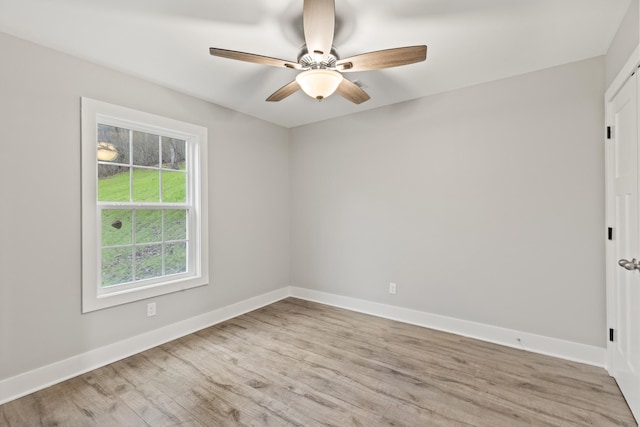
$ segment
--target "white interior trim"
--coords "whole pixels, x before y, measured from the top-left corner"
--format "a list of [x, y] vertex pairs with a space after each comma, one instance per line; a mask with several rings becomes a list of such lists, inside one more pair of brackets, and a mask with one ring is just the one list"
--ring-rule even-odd
[[235, 317], [281, 300], [289, 296], [290, 292], [289, 287], [284, 287], [277, 290], [261, 295], [172, 324], [102, 347], [18, 375], [4, 380], [0, 381], [0, 404], [5, 403], [58, 383], [149, 349]]
[[229, 319], [289, 297], [294, 297], [429, 328], [440, 330], [485, 341], [583, 363], [603, 367], [605, 358], [605, 349], [587, 345], [449, 317], [348, 297], [295, 287], [285, 287], [151, 331], [45, 366], [0, 381], [0, 404], [2, 404], [114, 362]]
[[[209, 284], [208, 227], [208, 169], [206, 165], [208, 141], [208, 131], [206, 127], [81, 96], [82, 185], [82, 313], [89, 312]], [[144, 205], [128, 202], [124, 203], [98, 202], [96, 181], [98, 176], [97, 149], [97, 127], [99, 123], [181, 139], [185, 141], [187, 169], [188, 201], [179, 205], [188, 212], [187, 255], [188, 265], [184, 273], [134, 281], [124, 285], [103, 288], [101, 284], [101, 234], [99, 205], [123, 205], [122, 209], [130, 210]], [[133, 164], [131, 158], [129, 169]]]
[[291, 296], [363, 313], [451, 333], [524, 350], [600, 367], [604, 367], [605, 355], [605, 348], [597, 347], [544, 336], [519, 331], [415, 310], [332, 294], [296, 287], [291, 287]]
[[634, 50], [620, 71], [605, 92], [605, 103], [611, 101], [622, 87], [629, 77], [629, 76], [635, 72], [640, 64], [640, 44]]
[[[607, 90], [605, 94], [605, 128], [614, 125], [611, 104], [614, 98], [622, 88], [630, 77], [637, 71], [640, 64], [640, 44], [634, 50], [625, 64]], [[614, 311], [612, 295], [612, 291], [615, 285], [615, 270], [617, 267], [614, 255], [614, 247], [612, 241], [608, 241], [605, 236], [605, 272], [607, 325], [604, 331], [608, 331], [611, 328], [616, 329], [616, 321], [613, 315]], [[607, 143], [606, 134], [606, 128], [603, 131], [605, 158], [605, 228], [610, 227], [615, 228], [613, 185], [614, 176], [612, 176], [614, 155], [612, 145]], [[614, 348], [612, 344], [608, 340], [607, 335], [607, 345], [605, 359], [605, 369], [610, 372], [612, 367], [612, 360]]]

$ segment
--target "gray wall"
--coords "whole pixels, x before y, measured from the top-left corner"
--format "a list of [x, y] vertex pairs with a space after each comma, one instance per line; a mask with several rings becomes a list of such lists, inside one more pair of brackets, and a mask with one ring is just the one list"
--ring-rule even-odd
[[[290, 284], [604, 347], [605, 323], [602, 109], [605, 79], [625, 62], [624, 51], [637, 42], [637, 21], [631, 22], [635, 0], [605, 61], [602, 57], [476, 86], [287, 131], [279, 127], [72, 57], [0, 34], [0, 148], [0, 380], [78, 354]], [[204, 125], [209, 129], [209, 174], [211, 285], [156, 298], [159, 315], [147, 319], [144, 301], [80, 315], [80, 95]], [[388, 281], [398, 282], [398, 296], [387, 295]]]
[[606, 88], [610, 85], [638, 44], [640, 39], [639, 8], [639, 0], [632, 0], [623, 20], [607, 52], [606, 59]]
[[[292, 285], [299, 286], [602, 347], [605, 343], [603, 124], [604, 57], [597, 58], [292, 129], [291, 173], [292, 197]], [[387, 294], [389, 281], [398, 282], [398, 295]]]
[[[289, 147], [287, 130], [141, 80], [1, 34], [2, 65], [0, 69], [0, 255], [0, 380], [120, 340], [288, 285], [289, 275]], [[210, 270], [213, 283], [207, 286], [157, 298], [158, 316], [146, 318], [146, 300], [81, 316], [80, 285], [81, 270], [80, 109], [81, 95], [205, 126], [209, 133]]]

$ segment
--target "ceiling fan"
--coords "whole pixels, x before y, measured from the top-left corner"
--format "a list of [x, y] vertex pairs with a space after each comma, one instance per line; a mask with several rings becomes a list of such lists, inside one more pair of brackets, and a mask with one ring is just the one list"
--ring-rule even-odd
[[420, 62], [426, 59], [427, 45], [402, 47], [370, 52], [341, 59], [332, 45], [335, 27], [335, 0], [304, 0], [303, 13], [303, 23], [305, 43], [296, 62], [249, 53], [210, 47], [210, 55], [278, 67], [302, 70], [293, 81], [280, 88], [265, 100], [271, 102], [280, 101], [301, 89], [308, 95], [316, 99], [321, 100], [336, 92], [353, 103], [359, 104], [370, 99], [369, 95], [357, 84], [343, 77], [342, 73], [355, 72], [387, 68]]

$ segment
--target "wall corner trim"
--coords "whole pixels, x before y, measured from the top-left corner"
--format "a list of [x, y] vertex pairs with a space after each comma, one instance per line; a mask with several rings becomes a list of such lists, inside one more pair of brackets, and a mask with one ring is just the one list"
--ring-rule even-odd
[[291, 296], [297, 298], [320, 303], [402, 322], [438, 330], [510, 347], [604, 368], [607, 349], [598, 347], [490, 325], [448, 317], [421, 311], [343, 296], [297, 287], [291, 287]]
[[289, 296], [291, 292], [289, 287], [285, 287], [260, 295], [172, 324], [108, 345], [8, 378], [0, 381], [0, 405], [58, 383], [149, 349], [227, 320], [276, 302]]

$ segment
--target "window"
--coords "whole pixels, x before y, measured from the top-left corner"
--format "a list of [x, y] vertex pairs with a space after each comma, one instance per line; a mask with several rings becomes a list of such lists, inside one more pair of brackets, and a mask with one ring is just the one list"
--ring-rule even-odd
[[82, 311], [86, 312], [208, 284], [206, 173], [206, 128], [82, 97], [82, 216], [83, 244]]

